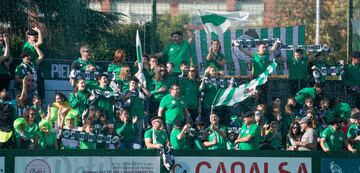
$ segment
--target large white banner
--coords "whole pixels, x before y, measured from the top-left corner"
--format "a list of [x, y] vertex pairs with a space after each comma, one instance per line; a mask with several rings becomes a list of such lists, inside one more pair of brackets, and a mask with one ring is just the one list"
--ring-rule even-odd
[[280, 157], [175, 157], [176, 164], [173, 169], [171, 173], [311, 173], [312, 171], [311, 158], [304, 158], [296, 157], [298, 158]]
[[155, 173], [160, 173], [160, 157], [148, 157], [140, 156], [132, 157], [126, 156], [122, 157], [114, 156], [78, 156], [70, 156], [68, 157], [15, 157], [15, 172], [18, 173], [84, 173], [105, 173], [109, 172], [113, 173], [117, 172], [121, 173], [128, 172]]

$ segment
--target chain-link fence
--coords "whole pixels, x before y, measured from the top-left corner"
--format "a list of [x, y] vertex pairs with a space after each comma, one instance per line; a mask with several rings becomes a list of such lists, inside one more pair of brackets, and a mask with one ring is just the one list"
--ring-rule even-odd
[[[144, 43], [143, 47], [147, 53], [153, 53], [161, 50], [170, 40], [169, 34], [173, 31], [182, 29], [183, 23], [189, 23], [196, 27], [202, 25], [196, 9], [203, 9], [221, 11], [246, 11], [250, 13], [248, 20], [238, 28], [265, 28], [269, 27], [303, 25], [305, 26], [305, 44], [314, 44], [316, 19], [316, 0], [194, 0], [26, 0], [22, 1], [2, 0], [0, 12], [1, 30], [11, 34], [12, 53], [15, 57], [20, 54], [21, 47], [24, 42], [25, 32], [30, 26], [39, 26], [43, 31], [45, 43], [43, 48], [47, 58], [71, 59], [78, 56], [78, 47], [83, 44], [89, 44], [94, 48], [96, 60], [111, 60], [113, 51], [119, 48], [126, 50], [130, 61], [135, 59], [135, 37], [136, 29], [141, 30], [141, 37]], [[358, 0], [352, 0], [354, 9], [350, 9], [348, 0], [321, 0], [320, 7], [321, 20], [320, 25], [320, 43], [330, 45], [336, 52], [326, 57], [332, 63], [339, 59], [346, 58], [347, 46], [349, 9], [353, 14], [354, 19], [358, 19], [360, 15], [358, 11], [359, 5]]]

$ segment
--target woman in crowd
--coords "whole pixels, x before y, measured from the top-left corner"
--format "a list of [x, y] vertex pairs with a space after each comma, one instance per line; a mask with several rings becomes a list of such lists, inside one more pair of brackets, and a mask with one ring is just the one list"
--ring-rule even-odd
[[[69, 102], [72, 109], [75, 110], [81, 114], [89, 107], [90, 99], [89, 101], [90, 93], [86, 88], [85, 80], [83, 79], [78, 79], [76, 82], [76, 84], [73, 92], [69, 94]], [[78, 121], [83, 123], [82, 119]]]
[[45, 120], [41, 120], [38, 125], [39, 126], [38, 137], [39, 137], [38, 144], [39, 149], [59, 149], [58, 144], [56, 136], [56, 133], [52, 132], [51, 129], [51, 124], [49, 121]]
[[152, 81], [151, 85], [149, 86], [149, 90], [152, 96], [151, 98], [150, 107], [150, 111], [153, 115], [157, 115], [157, 110], [159, 107], [160, 102], [163, 97], [167, 94], [168, 94], [168, 88], [169, 88], [166, 81], [166, 68], [162, 65], [160, 65], [155, 68], [155, 74]]
[[218, 71], [221, 76], [224, 76], [224, 69], [226, 61], [225, 60], [225, 56], [222, 52], [221, 54], [221, 45], [219, 40], [213, 40], [211, 43], [211, 45], [208, 51], [208, 53], [206, 57], [207, 66], [211, 66], [215, 67], [217, 71]]
[[119, 75], [121, 71], [121, 70], [124, 65], [123, 63], [126, 57], [126, 55], [125, 51], [121, 49], [117, 49], [114, 53], [113, 59], [114, 57], [114, 59], [112, 63], [108, 65], [108, 69], [107, 70], [108, 74], [115, 77], [115, 80], [119, 80]]
[[[206, 68], [204, 76], [201, 81], [199, 88], [200, 91], [203, 92], [203, 96], [202, 98], [203, 100], [201, 105], [202, 107], [202, 117], [201, 115], [202, 122], [204, 122], [207, 126], [209, 123], [209, 116], [211, 112], [212, 106], [212, 104], [217, 93], [219, 88], [215, 83], [215, 85], [211, 82], [212, 80], [210, 79], [218, 78], [218, 73], [215, 67], [211, 66], [210, 66]], [[221, 117], [221, 114], [216, 114], [220, 117]], [[208, 81], [210, 82], [206, 82], [206, 79], [210, 80]]]
[[195, 66], [190, 66], [187, 77], [183, 80], [180, 80], [180, 86], [181, 94], [184, 98], [185, 102], [187, 103], [187, 107], [193, 121], [195, 121], [198, 116], [201, 115], [201, 107], [199, 106], [201, 101], [201, 97], [198, 87], [199, 89], [199, 84], [198, 79], [197, 70]]
[[289, 131], [287, 135], [286, 142], [286, 146], [287, 150], [297, 150], [296, 142], [301, 140], [301, 135], [300, 126], [298, 122], [294, 122], [292, 123], [291, 123]]
[[135, 138], [137, 133], [136, 122], [137, 124], [137, 116], [132, 116], [134, 117], [130, 118], [128, 111], [124, 109], [124, 110], [119, 111], [118, 116], [118, 121], [116, 121], [115, 126], [115, 128], [116, 134], [123, 138], [122, 139], [120, 142], [120, 149], [140, 149], [141, 147], [141, 145], [140, 144], [136, 142]]

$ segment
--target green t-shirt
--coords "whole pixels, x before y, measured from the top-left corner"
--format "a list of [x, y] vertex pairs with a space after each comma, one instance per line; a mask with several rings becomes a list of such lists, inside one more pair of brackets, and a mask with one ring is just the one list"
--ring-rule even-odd
[[39, 138], [38, 141], [38, 145], [40, 149], [55, 149], [54, 146], [56, 138], [56, 133], [52, 132], [48, 132], [47, 134], [43, 133], [40, 130], [38, 133]]
[[[214, 141], [215, 138], [217, 141], [215, 145], [208, 147], [208, 150], [217, 150], [222, 149], [226, 150], [227, 148], [227, 138], [220, 135], [219, 132], [215, 131], [216, 130], [211, 130], [210, 126], [208, 129], [209, 130], [213, 133], [211, 133], [209, 134], [207, 140], [211, 142]], [[227, 127], [223, 126], [218, 126], [219, 130], [226, 132], [227, 132]]]
[[37, 124], [38, 123], [33, 122], [35, 123], [29, 124], [28, 123], [28, 127], [27, 131], [30, 135], [30, 138], [34, 139], [37, 134], [39, 130], [39, 128]]
[[298, 59], [293, 56], [287, 58], [287, 63], [289, 71], [289, 79], [294, 80], [305, 80], [307, 77], [307, 69], [308, 59], [307, 57], [303, 57], [300, 59]]
[[[139, 118], [137, 119], [142, 119], [144, 116], [144, 98], [141, 98], [139, 94], [132, 96], [129, 99], [130, 103], [129, 112], [130, 117], [136, 116]], [[139, 93], [139, 92], [140, 91], [136, 92]]]
[[204, 86], [205, 85], [203, 90], [201, 91], [204, 92], [203, 99], [202, 107], [205, 108], [210, 109], [213, 102], [218, 91], [218, 86], [214, 86], [212, 83], [208, 83], [206, 84], [205, 82]]
[[[347, 132], [347, 137], [350, 139], [354, 139], [358, 136], [360, 135], [360, 127], [355, 124], [351, 124]], [[360, 150], [360, 141], [354, 141], [356, 142], [352, 143], [353, 148], [358, 149], [356, 150]]]
[[153, 99], [156, 101], [160, 102], [163, 97], [167, 94], [169, 93], [167, 92], [163, 92], [159, 93], [158, 91], [161, 87], [165, 86], [164, 87], [168, 88], [166, 81], [157, 81], [153, 79], [151, 85], [150, 83], [149, 89]]
[[263, 55], [262, 56], [257, 53], [254, 53], [253, 56], [253, 61], [252, 59], [253, 65], [252, 69], [253, 73], [253, 77], [255, 78], [257, 77], [266, 70], [267, 67], [270, 63], [269, 59], [269, 55], [270, 54], [266, 53]]
[[321, 137], [323, 139], [325, 139], [325, 147], [329, 149], [331, 151], [343, 151], [343, 145], [346, 139], [344, 134], [339, 129], [336, 133], [332, 126], [329, 126], [322, 132]]
[[112, 63], [108, 65], [108, 69], [107, 70], [108, 74], [114, 73], [115, 77], [115, 80], [119, 80], [119, 76], [122, 66], [118, 64], [114, 63]]
[[86, 91], [78, 91], [77, 94], [73, 93], [70, 93], [69, 96], [69, 103], [72, 109], [76, 110], [77, 111], [81, 114], [87, 109], [90, 102], [89, 97], [90, 95], [91, 94]]
[[217, 54], [216, 55], [213, 51], [212, 54], [212, 60], [209, 61], [207, 60], [206, 59], [207, 67], [210, 66], [212, 66], [216, 68], [216, 70], [221, 71], [225, 69], [222, 66], [218, 65], [216, 61], [221, 61], [225, 59], [225, 55], [220, 52]]
[[33, 63], [28, 64], [22, 63], [21, 64], [17, 66], [15, 70], [15, 74], [19, 76], [20, 78], [24, 78], [26, 75], [30, 73], [30, 74], [34, 74], [35, 66], [34, 67]]
[[150, 139], [152, 140], [152, 144], [162, 144], [160, 145], [165, 146], [166, 142], [167, 140], [168, 142], [168, 137], [166, 132], [162, 130], [156, 130], [152, 128], [148, 130], [147, 130], [144, 135], [144, 139], [147, 140], [145, 139]]
[[316, 94], [316, 89], [312, 87], [307, 87], [309, 88], [304, 88], [297, 92], [295, 96], [295, 99], [297, 103], [303, 105], [306, 98], [311, 97], [311, 98], [315, 98], [315, 97], [317, 93]]
[[171, 133], [170, 136], [170, 142], [173, 149], [192, 149], [191, 141], [190, 136], [185, 134], [181, 140], [178, 140], [177, 136], [181, 133], [181, 129], [177, 128], [174, 128]]
[[345, 66], [344, 73], [342, 75], [342, 80], [346, 86], [352, 87], [353, 86], [360, 86], [360, 76], [359, 78], [360, 70], [360, 64], [355, 65], [349, 64]]
[[187, 107], [186, 103], [185, 103], [181, 97], [179, 98], [174, 98], [171, 94], [167, 94], [161, 101], [160, 104], [160, 108], [162, 108], [164, 109], [165, 119], [167, 124], [173, 124], [175, 121], [180, 120], [184, 120], [185, 118], [184, 111]]
[[137, 134], [137, 130], [135, 125], [130, 122], [126, 123], [120, 122], [116, 122], [115, 125], [115, 132], [120, 136], [124, 138], [120, 141], [122, 142], [120, 143], [129, 144], [135, 139], [135, 135]]
[[94, 63], [92, 61], [88, 60], [86, 61], [81, 58], [79, 58], [73, 62], [72, 67], [73, 68], [75, 67], [75, 63], [78, 68], [78, 70], [82, 71], [86, 71], [86, 66], [89, 65], [94, 65], [92, 66], [96, 67]]
[[190, 64], [191, 53], [191, 49], [190, 45], [187, 40], [184, 40], [179, 43], [180, 44], [171, 43], [166, 46], [163, 50], [162, 52], [164, 56], [168, 57], [168, 62], [172, 62], [174, 65], [174, 72], [179, 73], [181, 72], [180, 68], [180, 64], [184, 61], [188, 64]]
[[35, 48], [27, 41], [23, 46], [22, 48], [22, 52], [25, 52], [30, 55], [31, 59], [31, 62], [35, 64], [35, 63], [39, 56], [37, 53]]
[[96, 149], [96, 145], [97, 147], [96, 143], [92, 142], [90, 142], [80, 141], [79, 144], [79, 148], [82, 149]]
[[241, 129], [239, 134], [240, 138], [243, 138], [248, 136], [252, 136], [252, 138], [251, 140], [247, 142], [243, 142], [239, 143], [239, 150], [259, 150], [260, 134], [260, 129], [259, 125], [255, 124], [248, 126], [244, 123]]
[[333, 112], [334, 116], [337, 116], [339, 118], [349, 120], [351, 115], [351, 111], [352, 109], [351, 105], [347, 103], [342, 102], [337, 104], [336, 104], [334, 108], [333, 107]]
[[128, 90], [129, 90], [129, 82], [127, 79], [121, 80], [120, 78], [118, 81], [117, 79], [117, 83], [121, 86], [121, 91], [124, 92]]
[[198, 108], [199, 104], [199, 100], [200, 94], [198, 87], [199, 89], [199, 83], [195, 80], [194, 80], [185, 79], [180, 82], [181, 95], [184, 97], [184, 100], [187, 104], [189, 109], [194, 109]]

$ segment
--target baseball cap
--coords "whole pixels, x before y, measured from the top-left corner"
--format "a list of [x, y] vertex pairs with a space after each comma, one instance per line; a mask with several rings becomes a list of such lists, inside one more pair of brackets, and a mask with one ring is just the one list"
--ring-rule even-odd
[[307, 123], [311, 122], [311, 118], [307, 116], [303, 117], [300, 121], [299, 124], [306, 123]]

